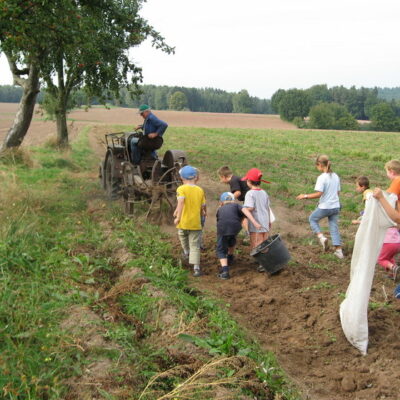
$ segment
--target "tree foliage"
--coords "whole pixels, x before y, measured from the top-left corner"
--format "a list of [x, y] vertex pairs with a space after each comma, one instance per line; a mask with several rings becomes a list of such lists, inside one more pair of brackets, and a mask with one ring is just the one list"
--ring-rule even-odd
[[[231, 113], [233, 109], [232, 100], [235, 93], [227, 92], [223, 90], [210, 88], [192, 88], [148, 85], [139, 86], [140, 92], [136, 95], [131, 95], [134, 88], [126, 87], [121, 88], [118, 99], [111, 95], [107, 100], [108, 103], [118, 106], [129, 107], [138, 107], [141, 103], [150, 104], [154, 109], [165, 110], [169, 109], [169, 100], [171, 95], [177, 91], [184, 93], [187, 99], [187, 108], [192, 111], [217, 112]], [[251, 101], [251, 113], [260, 114], [272, 114], [271, 101], [267, 99], [262, 99], [255, 97], [250, 97]], [[13, 86], [0, 86], [0, 101], [7, 102], [18, 102], [21, 97], [21, 89]], [[88, 101], [88, 94], [82, 89], [78, 89], [72, 93], [73, 103], [78, 106], [84, 104], [100, 104], [100, 100], [96, 97], [91, 97]], [[43, 93], [40, 93], [37, 100], [42, 103]]]
[[252, 101], [247, 90], [244, 90], [244, 89], [239, 92], [235, 94], [234, 95], [232, 99], [233, 112], [236, 113], [251, 113], [252, 111]]
[[28, 62], [37, 64], [42, 78], [46, 85], [48, 95], [53, 97], [58, 130], [58, 137], [60, 144], [66, 144], [68, 140], [66, 122], [66, 112], [69, 97], [74, 89], [83, 87], [89, 95], [96, 96], [103, 103], [111, 93], [117, 98], [121, 87], [131, 84], [134, 89], [142, 78], [142, 71], [130, 59], [129, 49], [138, 45], [149, 37], [154, 47], [169, 53], [174, 50], [164, 43], [164, 38], [149, 25], [147, 21], [140, 17], [139, 13], [143, 0], [127, 0], [123, 1], [107, 0], [34, 0], [27, 1], [13, 0], [2, 0], [0, 11], [0, 38], [2, 50], [8, 52], [19, 63]]
[[311, 100], [307, 92], [303, 90], [295, 89], [291, 89], [281, 94], [281, 98], [278, 104], [279, 112], [282, 119], [289, 121], [293, 121], [297, 117], [304, 118], [308, 115], [311, 105]]
[[373, 128], [378, 131], [396, 131], [400, 129], [400, 119], [396, 116], [395, 112], [391, 106], [391, 105], [385, 102], [386, 103], [381, 103], [376, 105], [371, 108], [371, 121]]
[[358, 124], [356, 120], [348, 111], [345, 106], [339, 104], [333, 103], [321, 103], [311, 108], [309, 116], [309, 127], [317, 129], [327, 129], [350, 130], [358, 130]]
[[183, 110], [188, 107], [187, 106], [188, 102], [185, 94], [181, 91], [176, 91], [170, 96], [169, 103], [169, 109], [174, 110], [179, 110], [177, 111]]

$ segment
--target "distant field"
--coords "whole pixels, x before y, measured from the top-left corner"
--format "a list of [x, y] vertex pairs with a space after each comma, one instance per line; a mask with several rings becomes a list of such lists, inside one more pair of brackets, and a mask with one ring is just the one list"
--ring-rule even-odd
[[[297, 129], [294, 125], [283, 121], [276, 115], [242, 114], [166, 111], [154, 111], [158, 117], [166, 121], [172, 127], [189, 127], [222, 128], [265, 129]], [[141, 117], [137, 114], [136, 109], [122, 108], [116, 108], [106, 109], [103, 107], [93, 107], [87, 112], [83, 110], [77, 110], [69, 114], [68, 118], [74, 121], [71, 131], [73, 137], [76, 133], [76, 129], [85, 125], [90, 124], [130, 125], [134, 126], [142, 122]], [[37, 109], [24, 145], [40, 144], [55, 134], [55, 123], [50, 121], [44, 121], [42, 116]], [[0, 103], [0, 141], [3, 138], [11, 125], [17, 110], [18, 104], [12, 103]]]

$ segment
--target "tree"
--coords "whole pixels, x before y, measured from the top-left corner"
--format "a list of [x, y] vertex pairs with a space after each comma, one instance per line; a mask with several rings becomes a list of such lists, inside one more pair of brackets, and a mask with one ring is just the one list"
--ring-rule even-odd
[[35, 1], [24, 2], [16, 0], [2, 0], [0, 8], [0, 52], [4, 52], [7, 58], [13, 77], [14, 85], [19, 85], [23, 90], [18, 109], [13, 123], [6, 136], [0, 149], [0, 153], [8, 148], [17, 147], [21, 144], [28, 130], [32, 118], [37, 96], [40, 88], [39, 82], [40, 76], [39, 59], [45, 56], [45, 45], [48, 37], [45, 29], [47, 20], [46, 16], [48, 12], [45, 7], [39, 7]]
[[251, 113], [252, 111], [252, 101], [247, 91], [248, 90], [242, 90], [238, 93], [234, 94], [232, 99], [233, 111], [235, 113]]
[[[67, 106], [70, 96], [75, 89], [83, 87], [89, 96], [97, 96], [100, 102], [104, 103], [111, 94], [118, 98], [120, 88], [131, 83], [135, 89], [142, 78], [142, 70], [130, 61], [128, 50], [138, 45], [148, 38], [152, 40], [153, 46], [168, 53], [174, 52], [172, 48], [165, 44], [164, 39], [147, 22], [139, 16], [139, 11], [144, 0], [128, 0], [124, 1], [106, 0], [31, 0], [25, 3], [18, 0], [2, 0], [3, 11], [0, 17], [5, 13], [12, 14], [7, 16], [11, 22], [6, 25], [19, 39], [12, 40], [6, 35], [2, 36], [9, 46], [16, 60], [28, 60], [35, 65], [46, 85], [47, 94], [53, 98], [57, 126], [57, 141], [60, 146], [68, 145], [68, 133], [66, 119]], [[13, 27], [13, 21], [19, 22]]]
[[181, 111], [179, 110], [183, 110], [188, 107], [187, 106], [188, 102], [186, 95], [181, 91], [176, 91], [170, 96], [169, 101], [169, 109], [176, 110]]
[[310, 97], [312, 106], [322, 103], [328, 103], [332, 102], [332, 96], [326, 84], [323, 84], [319, 85], [315, 85], [306, 90]]
[[64, 146], [68, 141], [66, 115], [68, 100], [74, 88], [83, 86], [90, 96], [97, 96], [103, 104], [112, 93], [118, 99], [120, 87], [130, 84], [135, 88], [142, 79], [142, 70], [130, 61], [128, 50], [140, 44], [149, 36], [152, 40], [154, 46], [170, 54], [174, 50], [166, 45], [163, 38], [143, 19], [137, 14], [144, 0], [128, 0], [123, 2], [112, 0], [99, 0], [95, 2], [84, 0], [78, 0], [64, 11], [71, 17], [65, 25], [70, 35], [66, 37], [60, 33], [56, 35], [58, 44], [57, 48], [53, 49], [49, 61], [42, 70], [49, 94], [56, 100], [57, 105], [56, 112], [58, 143]]
[[281, 89], [279, 89], [279, 90], [275, 92], [271, 98], [271, 105], [272, 109], [275, 113], [280, 114], [280, 102], [285, 94], [286, 92], [285, 90]]
[[321, 129], [358, 130], [358, 124], [355, 119], [344, 106], [334, 103], [321, 103], [311, 108], [309, 116], [310, 117], [309, 124], [310, 128]]
[[310, 97], [306, 91], [297, 89], [290, 89], [283, 94], [281, 99], [279, 103], [279, 113], [281, 118], [288, 121], [293, 121], [293, 119], [297, 117], [304, 118], [308, 115], [311, 105], [311, 101]]
[[397, 118], [393, 109], [389, 104], [385, 102], [386, 103], [381, 103], [376, 105], [372, 107], [370, 113], [370, 117], [373, 129], [379, 131], [395, 131], [399, 129], [399, 121], [398, 116]]

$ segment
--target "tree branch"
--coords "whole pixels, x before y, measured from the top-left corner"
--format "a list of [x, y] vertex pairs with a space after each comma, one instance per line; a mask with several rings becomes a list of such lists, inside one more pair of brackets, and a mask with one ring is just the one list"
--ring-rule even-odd
[[[16, 65], [15, 61], [12, 56], [12, 55], [7, 52], [5, 52], [10, 68], [13, 77], [13, 81], [14, 85], [16, 85], [20, 86], [24, 88], [26, 84], [26, 79], [20, 77], [21, 74], [18, 72], [22, 71], [18, 69]], [[24, 75], [29, 74], [29, 68], [28, 68], [23, 69], [28, 71], [24, 73]]]

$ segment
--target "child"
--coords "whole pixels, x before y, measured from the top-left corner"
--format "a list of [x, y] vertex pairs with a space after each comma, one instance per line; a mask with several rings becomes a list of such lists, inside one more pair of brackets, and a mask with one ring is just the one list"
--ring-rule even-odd
[[221, 269], [218, 277], [222, 279], [230, 279], [229, 268], [233, 263], [234, 259], [234, 252], [236, 244], [236, 237], [241, 229], [241, 222], [245, 214], [254, 225], [259, 226], [249, 211], [237, 203], [234, 196], [231, 192], [224, 192], [220, 197], [220, 206], [216, 214], [217, 224], [217, 244], [216, 251], [221, 265]]
[[331, 167], [331, 163], [327, 155], [319, 155], [316, 160], [316, 168], [322, 173], [318, 178], [314, 190], [316, 191], [311, 194], [301, 194], [296, 197], [297, 200], [308, 199], [314, 199], [319, 198], [318, 208], [310, 215], [309, 220], [312, 231], [316, 234], [324, 250], [326, 250], [328, 240], [322, 233], [318, 222], [323, 218], [328, 217], [329, 228], [333, 245], [335, 248], [334, 255], [340, 259], [344, 258], [341, 246], [341, 239], [338, 227], [338, 218], [340, 210], [339, 194], [340, 190], [340, 180], [337, 174], [332, 171]]
[[[260, 170], [256, 168], [252, 168], [247, 173], [241, 180], [248, 182], [247, 183], [249, 190], [246, 194], [243, 207], [247, 209], [255, 220], [249, 219], [250, 245], [252, 250], [268, 238], [271, 226], [270, 203], [268, 194], [260, 188], [260, 182], [271, 183], [262, 179], [262, 174]], [[258, 268], [258, 272], [265, 272], [264, 268], [261, 264]]]
[[197, 171], [194, 167], [187, 165], [182, 168], [179, 172], [184, 185], [179, 186], [177, 190], [177, 195], [178, 203], [173, 215], [175, 218], [174, 223], [178, 229], [178, 235], [184, 252], [184, 256], [189, 258], [189, 263], [194, 265], [194, 276], [197, 277], [201, 275], [200, 262], [200, 235], [202, 231], [201, 220], [201, 215], [206, 216], [206, 203], [204, 190], [195, 184], [197, 175]]
[[[392, 227], [387, 230], [382, 248], [378, 258], [378, 264], [382, 266], [389, 273], [389, 277], [396, 281], [400, 271], [398, 265], [396, 265], [394, 257], [400, 252], [400, 235], [397, 227]], [[387, 176], [391, 181], [390, 185], [387, 192], [396, 194], [400, 200], [400, 161], [396, 160], [392, 160], [385, 164], [385, 168]]]
[[[233, 174], [233, 173], [229, 166], [224, 166], [219, 168], [217, 172], [222, 183], [229, 184], [230, 188], [230, 192], [233, 193], [235, 199], [242, 202], [245, 198], [246, 193], [249, 189], [246, 182], [241, 180], [241, 178]], [[242, 226], [246, 235], [248, 236], [249, 229], [248, 226], [248, 222], [246, 218], [243, 218], [242, 222]], [[248, 243], [248, 238], [245, 239], [247, 245]]]
[[[394, 209], [385, 198], [383, 195], [382, 190], [379, 188], [375, 188], [373, 192], [373, 196], [379, 201], [384, 209], [388, 215], [394, 222], [398, 224], [396, 228], [398, 229], [400, 225], [399, 199], [396, 204]], [[396, 298], [400, 300], [400, 285], [398, 285], [395, 289], [394, 294]], [[398, 197], [399, 198], [399, 194]]]
[[230, 188], [230, 192], [233, 193], [235, 199], [239, 201], [244, 201], [247, 192], [249, 188], [245, 182], [241, 180], [238, 176], [234, 175], [231, 169], [227, 165], [219, 168], [217, 172], [220, 178], [220, 182], [224, 183], [229, 184]]
[[[203, 215], [203, 211], [201, 211], [200, 219], [201, 223], [201, 229], [202, 229], [200, 234], [199, 241], [200, 250], [205, 250], [205, 248], [203, 234], [204, 224], [205, 226], [206, 215]], [[195, 179], [195, 183], [197, 186], [197, 183], [199, 180], [200, 179], [198, 169], [197, 171], [197, 175]]]
[[[365, 205], [366, 200], [372, 195], [372, 189], [369, 188], [369, 179], [365, 176], [361, 176], [356, 179], [356, 190], [358, 193], [362, 193], [363, 197], [363, 204]], [[352, 224], [360, 224], [364, 211], [361, 211], [360, 214], [359, 218], [355, 219], [357, 220], [352, 220]]]

